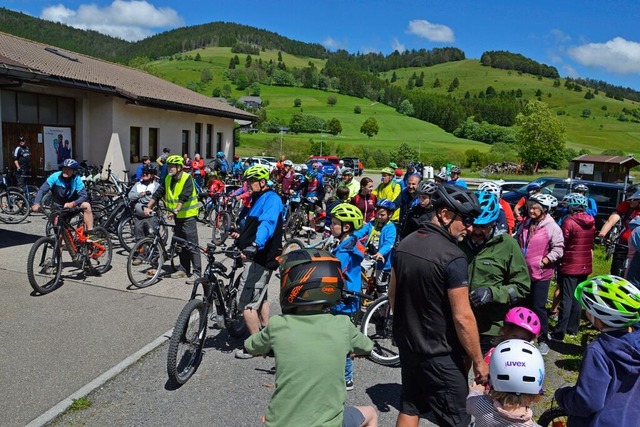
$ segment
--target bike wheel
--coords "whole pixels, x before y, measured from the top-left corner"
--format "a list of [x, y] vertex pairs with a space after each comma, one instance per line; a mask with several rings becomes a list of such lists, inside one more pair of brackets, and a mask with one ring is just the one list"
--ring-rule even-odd
[[554, 407], [547, 410], [541, 414], [537, 422], [541, 427], [561, 427], [566, 426], [568, 421], [568, 417], [566, 413], [563, 408], [559, 407]]
[[369, 305], [363, 319], [361, 326], [361, 332], [368, 336], [374, 343], [373, 349], [369, 357], [373, 361], [379, 364], [387, 366], [395, 366], [399, 364], [399, 354], [392, 335], [392, 323], [393, 317], [391, 313], [388, 296], [383, 296]]
[[234, 287], [235, 291], [229, 293], [227, 308], [227, 312], [228, 316], [225, 320], [225, 327], [231, 337], [238, 338], [242, 337], [246, 334], [247, 330], [243, 315], [238, 306], [238, 299], [237, 290], [239, 289], [240, 277], [237, 277], [234, 283]]
[[219, 246], [224, 243], [228, 236], [231, 225], [231, 219], [228, 213], [223, 211], [223, 212], [218, 213], [217, 217], [215, 221], [212, 233], [212, 240], [215, 244]]
[[16, 224], [23, 221], [28, 217], [30, 210], [30, 206], [28, 200], [22, 193], [9, 191], [0, 193], [0, 221], [5, 223]]
[[133, 216], [129, 215], [124, 215], [120, 220], [117, 231], [118, 240], [121, 246], [125, 251], [129, 252], [131, 248], [135, 242], [134, 225], [134, 220]]
[[113, 250], [112, 242], [108, 231], [102, 227], [95, 227], [92, 231], [92, 242], [86, 242], [87, 259], [91, 266], [97, 273], [102, 274], [106, 272], [109, 268], [112, 260]]
[[34, 243], [29, 252], [27, 260], [27, 274], [29, 283], [36, 293], [45, 294], [52, 292], [62, 284], [61, 276], [62, 268], [62, 259], [61, 254], [56, 246], [54, 237], [42, 237]]
[[53, 201], [51, 192], [47, 192], [43, 197], [41, 201], [40, 208], [44, 215], [48, 216], [52, 208], [52, 205]]
[[195, 372], [201, 360], [203, 346], [206, 334], [207, 317], [202, 300], [195, 299], [189, 301], [182, 310], [177, 320], [170, 339], [167, 360], [167, 372], [170, 380], [178, 384], [184, 384]]
[[293, 239], [299, 235], [305, 220], [304, 216], [305, 213], [300, 212], [296, 212], [290, 216], [285, 225], [283, 235], [286, 241]]
[[139, 288], [145, 288], [157, 282], [159, 278], [164, 262], [163, 252], [160, 244], [156, 242], [154, 238], [144, 238], [134, 244], [127, 258], [127, 274], [131, 284]]
[[304, 243], [298, 239], [292, 239], [288, 241], [287, 241], [285, 245], [283, 246], [282, 253], [283, 256], [292, 251], [305, 248], [306, 247]]

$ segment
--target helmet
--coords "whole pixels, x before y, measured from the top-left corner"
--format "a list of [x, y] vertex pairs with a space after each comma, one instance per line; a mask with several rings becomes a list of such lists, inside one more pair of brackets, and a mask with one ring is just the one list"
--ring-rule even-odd
[[584, 184], [577, 184], [573, 187], [573, 191], [576, 192], [588, 192], [589, 190], [588, 186]]
[[491, 223], [497, 220], [499, 216], [500, 212], [500, 205], [497, 198], [494, 194], [484, 191], [476, 191], [475, 195], [476, 194], [481, 211], [479, 216], [475, 219], [474, 224], [477, 225], [483, 225]]
[[474, 193], [464, 188], [449, 184], [443, 184], [438, 186], [436, 191], [433, 196], [434, 200], [433, 203], [435, 207], [445, 207], [448, 209], [463, 215], [470, 215], [476, 217], [481, 213], [480, 205]]
[[388, 166], [389, 168], [394, 169], [394, 170], [398, 168], [397, 163], [393, 162], [390, 162]]
[[302, 167], [300, 165], [296, 165], [294, 168], [294, 172], [299, 173], [302, 171]]
[[632, 193], [633, 194], [628, 195], [627, 199], [630, 200], [640, 200], [640, 190], [638, 190]]
[[293, 166], [293, 162], [290, 160], [285, 160], [283, 163], [284, 166], [287, 166], [292, 167]]
[[344, 164], [344, 160], [339, 160], [339, 164], [342, 165]]
[[477, 189], [479, 191], [483, 191], [488, 192], [493, 194], [498, 198], [502, 197], [501, 196], [502, 190], [501, 186], [494, 182], [488, 181], [489, 182], [484, 182], [479, 185]]
[[304, 176], [300, 173], [296, 172], [295, 174], [294, 172], [293, 178], [296, 179], [302, 179], [303, 177]]
[[219, 151], [216, 153], [216, 157], [217, 157], [221, 158], [225, 156], [225, 153], [221, 151]]
[[233, 158], [235, 159], [233, 160], [239, 160], [240, 158], [241, 157], [237, 154], [235, 154]]
[[280, 302], [283, 314], [293, 313], [294, 307], [319, 304], [330, 306], [334, 305], [341, 299], [344, 282], [340, 261], [328, 252], [316, 249], [299, 249], [288, 253], [280, 258], [280, 275], [281, 279]]
[[383, 174], [385, 174], [393, 176], [395, 172], [396, 171], [392, 168], [390, 167], [386, 167], [381, 170], [382, 175]]
[[637, 191], [640, 190], [640, 184], [636, 184], [629, 186], [625, 191], [625, 195], [628, 197]]
[[500, 392], [537, 395], [541, 393], [545, 374], [545, 367], [543, 358], [538, 349], [532, 343], [522, 340], [516, 339], [512, 339], [501, 342], [495, 349], [491, 357], [490, 364], [490, 383], [493, 390]]
[[407, 165], [407, 169], [415, 169], [416, 167], [415, 163], [413, 162], [408, 162]]
[[443, 181], [447, 181], [447, 177], [445, 172], [439, 172], [439, 173], [434, 176], [434, 177]]
[[155, 165], [149, 164], [143, 166], [142, 171], [143, 175], [145, 173], [155, 174], [154, 175], [157, 173], [157, 169]]
[[184, 159], [182, 156], [178, 155], [171, 155], [166, 159], [166, 163], [169, 165], [175, 165], [184, 166]]
[[509, 310], [505, 316], [504, 321], [506, 323], [515, 325], [532, 333], [537, 336], [540, 334], [541, 326], [538, 316], [530, 309], [523, 307], [514, 307]]
[[394, 171], [396, 177], [401, 177], [403, 175], [403, 171], [400, 169], [396, 169], [395, 172]]
[[420, 195], [430, 195], [430, 196], [434, 194], [437, 188], [437, 184], [427, 181], [421, 181], [416, 192]]
[[334, 217], [344, 223], [349, 223], [353, 224], [354, 229], [357, 230], [361, 228], [363, 224], [363, 215], [361, 210], [357, 207], [351, 204], [347, 203], [340, 203], [332, 209], [330, 213], [332, 217]]
[[73, 159], [65, 159], [63, 163], [63, 167], [70, 168], [76, 170], [79, 168], [79, 165], [77, 161]]
[[304, 164], [300, 165], [301, 170], [306, 170], [304, 171], [308, 170], [308, 168], [307, 164], [302, 163]]
[[600, 275], [587, 280], [579, 284], [575, 291], [574, 296], [590, 314], [599, 319], [609, 327], [618, 328], [629, 326], [640, 321], [640, 291], [632, 284], [626, 280], [620, 277], [611, 275]]
[[254, 165], [247, 168], [243, 174], [243, 178], [246, 180], [250, 179], [259, 180], [268, 180], [270, 175], [270, 171], [268, 167], [261, 165]]
[[461, 169], [459, 167], [455, 166], [450, 169], [450, 173], [462, 174], [461, 173]]
[[563, 197], [563, 202], [567, 203], [568, 206], [573, 207], [582, 207], [586, 208], [588, 206], [588, 202], [587, 198], [583, 195], [578, 193], [569, 193]]
[[544, 207], [548, 210], [557, 206], [558, 202], [554, 196], [546, 194], [538, 193], [531, 196], [528, 200], [538, 203]]
[[342, 175], [354, 175], [354, 172], [352, 168], [346, 168], [342, 171]]
[[310, 180], [313, 179], [317, 178], [318, 174], [316, 171], [309, 171], [306, 176], [306, 178]]
[[388, 199], [379, 199], [376, 203], [376, 208], [382, 208], [387, 210], [390, 214], [394, 212], [397, 208], [397, 205], [392, 201]]
[[538, 183], [532, 183], [527, 186], [526, 191], [529, 193], [533, 191], [538, 190], [542, 188], [540, 184]]

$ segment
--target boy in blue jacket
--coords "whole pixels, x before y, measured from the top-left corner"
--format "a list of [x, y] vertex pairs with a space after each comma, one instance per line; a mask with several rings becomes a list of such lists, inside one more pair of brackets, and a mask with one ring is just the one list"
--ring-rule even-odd
[[589, 321], [602, 332], [595, 341], [590, 344], [585, 351], [576, 386], [560, 388], [554, 395], [558, 403], [569, 414], [569, 426], [626, 426], [637, 425], [640, 418], [640, 341], [640, 332], [632, 328], [640, 319], [640, 291], [625, 279], [611, 275], [595, 276], [579, 284], [575, 292], [575, 296], [586, 310]]
[[[361, 228], [363, 224], [363, 215], [359, 208], [348, 203], [339, 203], [330, 210], [331, 220], [330, 232], [339, 242], [331, 253], [339, 259], [345, 279], [345, 289], [354, 292], [360, 292], [362, 284], [361, 275], [361, 264], [364, 258], [365, 247], [353, 236], [353, 232]], [[354, 296], [346, 296], [330, 310], [334, 314], [341, 314], [350, 316], [358, 310], [359, 299]], [[353, 379], [353, 362], [349, 354], [347, 355], [345, 369], [345, 380], [346, 390], [353, 390], [354, 386]]]

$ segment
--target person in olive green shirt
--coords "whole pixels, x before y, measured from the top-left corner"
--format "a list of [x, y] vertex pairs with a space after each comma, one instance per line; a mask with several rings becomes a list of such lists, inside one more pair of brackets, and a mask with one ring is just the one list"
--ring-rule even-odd
[[515, 239], [495, 225], [500, 213], [500, 205], [495, 195], [487, 192], [476, 192], [483, 212], [475, 221], [472, 230], [460, 244], [461, 249], [467, 254], [469, 265], [469, 295], [478, 326], [481, 349], [484, 354], [492, 348], [494, 338], [499, 336], [505, 315], [509, 309], [524, 302], [529, 296], [531, 283], [523, 252]]

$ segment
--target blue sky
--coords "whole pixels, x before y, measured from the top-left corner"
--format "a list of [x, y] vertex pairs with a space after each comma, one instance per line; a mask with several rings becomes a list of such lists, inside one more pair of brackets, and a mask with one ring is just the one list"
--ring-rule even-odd
[[183, 0], [179, 1], [163, 0], [130, 1], [126, 0], [3, 0], [4, 7], [45, 19], [62, 22], [75, 27], [92, 29], [128, 40], [137, 40], [174, 28], [218, 21], [233, 22], [265, 29], [295, 40], [322, 44], [331, 50], [344, 49], [353, 53], [379, 52], [386, 54], [399, 50], [454, 46], [464, 51], [467, 58], [479, 58], [485, 50], [508, 50], [556, 67], [562, 77], [579, 77], [603, 80], [609, 83], [640, 90], [640, 3], [636, 0], [527, 1], [483, 0], [366, 0], [298, 0], [294, 1], [272, 0]]

